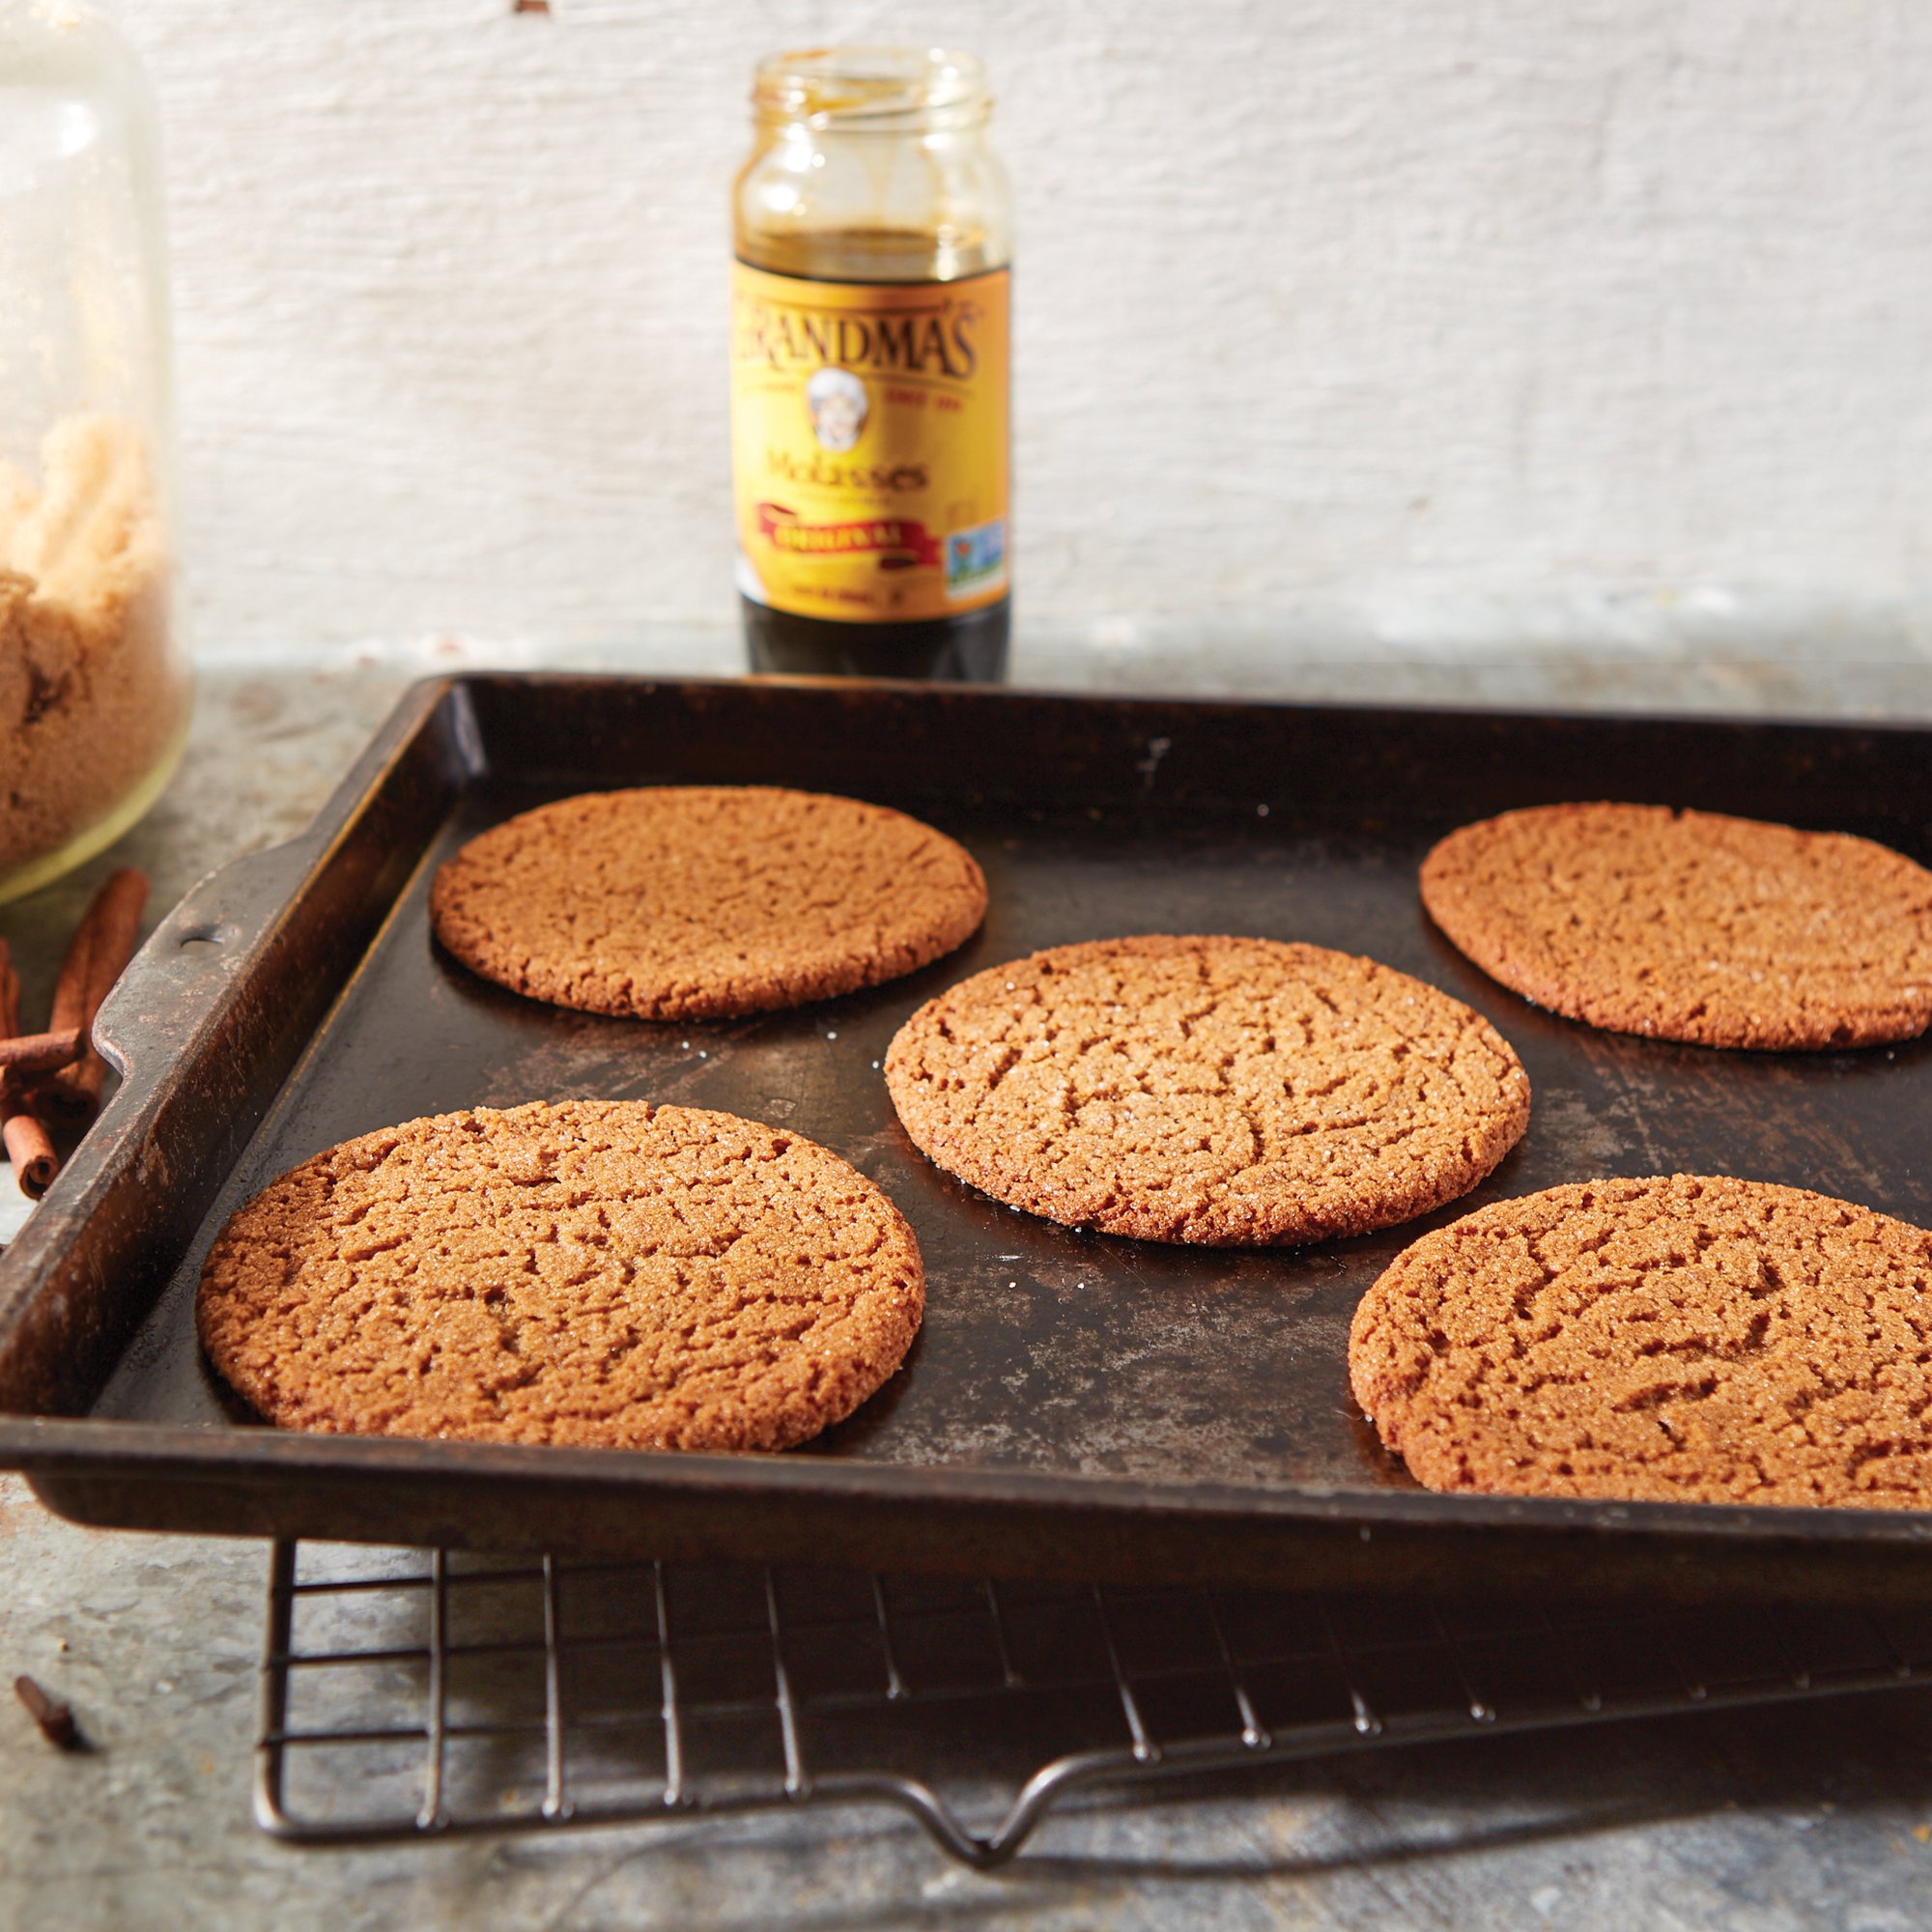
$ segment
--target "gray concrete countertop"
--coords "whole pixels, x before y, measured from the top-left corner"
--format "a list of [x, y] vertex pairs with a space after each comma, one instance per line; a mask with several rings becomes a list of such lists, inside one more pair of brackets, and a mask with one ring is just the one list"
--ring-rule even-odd
[[[1478, 1744], [1379, 1752], [1087, 1804], [1050, 1822], [1013, 1869], [986, 1878], [956, 1869], [896, 1814], [856, 1809], [660, 1825], [560, 1838], [451, 1841], [357, 1852], [290, 1850], [257, 1833], [248, 1811], [267, 1551], [257, 1543], [82, 1531], [50, 1517], [13, 1477], [0, 1478], [0, 1675], [28, 1672], [73, 1704], [93, 1749], [65, 1755], [44, 1745], [10, 1698], [0, 1710], [0, 1924], [24, 1927], [362, 1928], [383, 1926], [851, 1928], [1331, 1927], [1724, 1927], [1729, 1932], [1906, 1932], [1932, 1919], [1932, 1705], [1920, 1691]], [[1715, 652], [1693, 666], [1638, 655], [1417, 663], [1373, 648], [1283, 654], [1254, 639], [1205, 661], [1185, 639], [1109, 648], [1038, 639], [1019, 651], [1021, 680], [1088, 689], [1241, 692], [1276, 696], [1902, 718], [1932, 716], [1932, 667], [1908, 649], [1890, 663], [1820, 662], [1797, 643], [1771, 660]], [[146, 823], [80, 875], [0, 912], [34, 1001], [44, 1001], [64, 940], [93, 886], [115, 862], [142, 864], [155, 881], [155, 917], [216, 863], [294, 834], [315, 810], [411, 674], [472, 661], [460, 644], [291, 666], [215, 658], [204, 675], [194, 736], [180, 780]], [[701, 634], [605, 655], [601, 662], [659, 670], [735, 670], [735, 643]]]

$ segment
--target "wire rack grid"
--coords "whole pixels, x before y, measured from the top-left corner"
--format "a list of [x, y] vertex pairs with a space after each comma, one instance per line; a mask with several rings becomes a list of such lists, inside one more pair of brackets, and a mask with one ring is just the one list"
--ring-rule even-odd
[[1083, 1788], [1376, 1747], [1932, 1683], [1932, 1613], [1804, 1608], [1739, 1613], [1305, 1597], [1206, 1588], [1141, 1589], [565, 1560], [279, 1543], [272, 1553], [255, 1809], [262, 1829], [291, 1842], [333, 1846], [487, 1832], [559, 1830], [818, 1804], [887, 1803], [908, 1811], [951, 1856], [980, 1869], [1010, 1860], [1053, 1805]]

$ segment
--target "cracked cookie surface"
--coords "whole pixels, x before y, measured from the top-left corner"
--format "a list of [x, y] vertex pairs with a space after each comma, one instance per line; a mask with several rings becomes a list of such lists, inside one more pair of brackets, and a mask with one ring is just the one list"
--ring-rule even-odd
[[1678, 1177], [1585, 1182], [1492, 1205], [1419, 1238], [1378, 1279], [1353, 1317], [1349, 1352], [1351, 1388], [1384, 1442], [1428, 1489], [1615, 1499], [1917, 1508], [1932, 1505], [1932, 1233], [1853, 1204], [1788, 1187], [1728, 1179]]
[[952, 839], [902, 812], [844, 798], [771, 787], [670, 786], [580, 795], [517, 815], [471, 839], [439, 870], [430, 898], [432, 924], [442, 947], [476, 973], [526, 996], [579, 1009], [665, 1020], [707, 1018], [777, 1009], [835, 996], [910, 973], [964, 943], [983, 918], [987, 893], [979, 864]]
[[1520, 1137], [1529, 1114], [1529, 1084], [1511, 1047], [1481, 1015], [1430, 986], [1373, 961], [1308, 945], [1222, 936], [1146, 936], [1063, 946], [964, 980], [916, 1012], [894, 1039], [884, 1067], [893, 1101], [911, 1140], [938, 1165], [1004, 1202], [1056, 1221], [1146, 1239], [1216, 1245], [1291, 1244], [1365, 1232], [1425, 1213], [1477, 1185]]
[[232, 1216], [208, 1257], [197, 1296], [197, 1333], [215, 1368], [262, 1415], [292, 1429], [593, 1446], [729, 1450], [787, 1448], [850, 1414], [897, 1369], [923, 1319], [924, 1275], [913, 1234], [887, 1197], [845, 1162], [802, 1137], [722, 1113], [626, 1102], [579, 1101], [441, 1115], [366, 1135], [318, 1154], [271, 1183]]
[[1421, 867], [1421, 895], [1431, 916], [1453, 944], [1486, 973], [1541, 1007], [1598, 1027], [1720, 1047], [1813, 1050], [1900, 1040], [1920, 1035], [1932, 1018], [1932, 873], [1891, 849], [1863, 838], [1707, 813], [1619, 804], [1574, 804], [1521, 810], [1462, 828], [1435, 845]]

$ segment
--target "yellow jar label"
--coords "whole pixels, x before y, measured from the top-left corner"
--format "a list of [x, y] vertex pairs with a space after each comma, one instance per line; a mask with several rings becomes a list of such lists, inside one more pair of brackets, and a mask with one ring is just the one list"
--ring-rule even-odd
[[732, 424], [740, 586], [748, 596], [785, 612], [853, 622], [907, 621], [951, 615], [995, 603], [1008, 588], [1009, 399], [1009, 270], [942, 283], [847, 284], [773, 274], [736, 262], [733, 269]]

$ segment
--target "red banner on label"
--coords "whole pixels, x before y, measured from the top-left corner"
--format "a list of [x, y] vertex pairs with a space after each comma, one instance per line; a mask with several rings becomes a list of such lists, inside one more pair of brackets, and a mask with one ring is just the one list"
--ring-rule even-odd
[[876, 553], [901, 566], [916, 565], [936, 568], [943, 562], [941, 541], [920, 520], [889, 517], [827, 524], [809, 524], [785, 507], [766, 501], [756, 504], [759, 533], [776, 548], [790, 554], [826, 556]]

